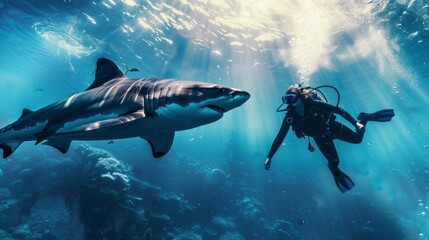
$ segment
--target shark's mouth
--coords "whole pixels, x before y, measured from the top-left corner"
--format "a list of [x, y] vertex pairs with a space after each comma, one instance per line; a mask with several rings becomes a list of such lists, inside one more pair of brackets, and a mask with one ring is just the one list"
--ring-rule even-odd
[[223, 114], [224, 112], [225, 114], [225, 109], [224, 109], [221, 107], [213, 105], [208, 105], [207, 107], [213, 110]]

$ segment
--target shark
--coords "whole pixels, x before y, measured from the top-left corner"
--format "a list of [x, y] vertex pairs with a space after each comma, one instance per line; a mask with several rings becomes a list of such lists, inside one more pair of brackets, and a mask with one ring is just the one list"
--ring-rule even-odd
[[0, 130], [0, 147], [3, 151], [3, 158], [9, 157], [23, 142], [32, 141], [53, 147], [66, 154], [72, 141], [88, 141], [121, 139], [137, 137], [144, 139], [150, 144], [153, 157], [158, 158], [164, 156], [171, 148], [176, 131], [181, 131], [212, 123], [222, 118], [225, 113], [244, 104], [251, 97], [248, 92], [238, 89], [221, 85], [187, 80], [154, 78], [128, 78], [113, 61], [106, 58], [99, 58], [96, 63], [95, 78], [92, 84], [84, 91], [75, 94], [67, 98], [44, 107], [36, 111], [24, 109], [19, 119]]

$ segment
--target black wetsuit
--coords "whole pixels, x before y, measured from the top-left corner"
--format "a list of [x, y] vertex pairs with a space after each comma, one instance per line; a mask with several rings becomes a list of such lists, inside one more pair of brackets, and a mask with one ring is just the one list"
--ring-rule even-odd
[[272, 158], [292, 125], [293, 130], [299, 138], [306, 136], [313, 137], [319, 149], [328, 161], [328, 165], [331, 170], [337, 168], [339, 163], [339, 158], [333, 140], [338, 139], [351, 143], [361, 143], [364, 135], [364, 131], [354, 131], [339, 122], [335, 121], [335, 115], [332, 113], [338, 114], [355, 126], [357, 122], [350, 114], [341, 108], [318, 100], [313, 100], [309, 97], [303, 98], [304, 110], [304, 115], [300, 116], [292, 107], [288, 107], [288, 110], [284, 119], [280, 130], [269, 152], [268, 157]]

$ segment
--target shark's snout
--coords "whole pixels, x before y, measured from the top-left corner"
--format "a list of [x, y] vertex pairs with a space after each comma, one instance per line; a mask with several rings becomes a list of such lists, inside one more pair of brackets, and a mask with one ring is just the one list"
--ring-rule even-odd
[[235, 100], [236, 97], [237, 99], [243, 101], [243, 103], [247, 101], [250, 97], [250, 94], [248, 92], [239, 90], [237, 90], [233, 92], [232, 96]]
[[229, 97], [218, 103], [217, 106], [222, 109], [222, 112], [226, 112], [238, 107], [245, 103], [250, 97], [250, 95], [248, 92], [236, 89], [235, 89], [230, 93]]

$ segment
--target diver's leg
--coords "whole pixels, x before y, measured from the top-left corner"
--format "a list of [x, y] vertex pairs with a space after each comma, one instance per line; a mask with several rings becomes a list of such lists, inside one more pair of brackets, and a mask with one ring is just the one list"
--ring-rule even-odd
[[336, 184], [340, 191], [344, 193], [354, 187], [354, 184], [352, 180], [338, 168], [339, 162], [339, 158], [333, 141], [334, 140], [320, 137], [315, 137], [314, 139], [318, 147], [322, 153], [328, 161], [328, 166], [334, 178]]
[[334, 144], [333, 140], [321, 137], [314, 137], [314, 139], [318, 147], [328, 162], [328, 166], [331, 168], [332, 167], [336, 168], [339, 164], [339, 159], [337, 151]]
[[363, 128], [359, 131], [354, 131], [342, 124], [338, 122], [335, 122], [332, 128], [334, 138], [337, 139], [347, 142], [357, 144], [362, 142], [365, 132]]

